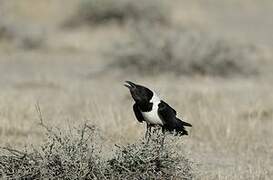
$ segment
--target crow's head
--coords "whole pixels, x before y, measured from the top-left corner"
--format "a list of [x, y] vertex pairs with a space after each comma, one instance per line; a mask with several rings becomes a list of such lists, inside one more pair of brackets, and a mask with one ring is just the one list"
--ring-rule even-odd
[[131, 95], [135, 102], [140, 103], [147, 103], [152, 99], [153, 95], [153, 91], [152, 91], [149, 89], [143, 86], [135, 84], [135, 83], [128, 81], [124, 81], [127, 83], [123, 85], [127, 87], [128, 88], [129, 88]]

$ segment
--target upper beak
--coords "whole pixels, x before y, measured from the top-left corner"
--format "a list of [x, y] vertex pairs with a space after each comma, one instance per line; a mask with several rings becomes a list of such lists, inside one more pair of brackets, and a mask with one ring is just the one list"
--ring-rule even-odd
[[129, 81], [125, 81], [125, 82], [124, 86], [130, 89], [133, 88], [137, 87], [136, 86], [135, 84]]

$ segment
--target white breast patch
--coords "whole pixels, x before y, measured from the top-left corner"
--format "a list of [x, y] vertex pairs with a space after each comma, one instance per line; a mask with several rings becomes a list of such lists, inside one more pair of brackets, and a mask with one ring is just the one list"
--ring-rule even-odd
[[152, 110], [148, 112], [142, 112], [142, 114], [145, 120], [148, 124], [157, 125], [163, 125], [163, 123], [160, 118], [158, 114], [158, 105], [160, 102], [160, 100], [158, 96], [153, 92], [154, 94], [151, 100], [149, 101], [154, 104], [153, 105]]

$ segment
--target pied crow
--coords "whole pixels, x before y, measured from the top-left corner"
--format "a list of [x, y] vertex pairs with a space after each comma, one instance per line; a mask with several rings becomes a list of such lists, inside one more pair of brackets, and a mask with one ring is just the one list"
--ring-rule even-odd
[[157, 94], [153, 91], [141, 85], [136, 84], [130, 81], [125, 81], [126, 83], [124, 84], [130, 91], [132, 97], [135, 102], [133, 106], [133, 110], [137, 120], [140, 122], [146, 121], [147, 125], [147, 130], [145, 136], [150, 135], [151, 127], [158, 125], [162, 127], [162, 132], [168, 131], [177, 135], [189, 135], [185, 127], [186, 126], [192, 127], [192, 125], [177, 118], [176, 116], [177, 114], [175, 110], [165, 102], [159, 98]]

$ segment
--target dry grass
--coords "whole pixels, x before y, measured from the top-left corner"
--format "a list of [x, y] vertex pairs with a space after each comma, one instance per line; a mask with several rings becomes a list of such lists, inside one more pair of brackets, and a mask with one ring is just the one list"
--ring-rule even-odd
[[[126, 165], [128, 157], [121, 150], [130, 150], [136, 145], [141, 150], [142, 146], [141, 142], [146, 126], [137, 122], [134, 117], [132, 110], [132, 101], [127, 90], [123, 86], [123, 80], [131, 80], [148, 86], [157, 91], [160, 96], [177, 110], [179, 118], [182, 116], [193, 125], [188, 137], [184, 137], [171, 141], [171, 151], [178, 154], [173, 158], [186, 157], [192, 164], [192, 171], [195, 179], [253, 179], [273, 179], [273, 165], [272, 148], [273, 130], [272, 62], [269, 58], [268, 65], [261, 61], [257, 62], [256, 51], [247, 45], [242, 47], [233, 41], [222, 41], [223, 37], [237, 37], [244, 35], [241, 40], [257, 39], [271, 43], [270, 28], [269, 24], [263, 24], [265, 18], [270, 18], [271, 11], [265, 11], [265, 16], [258, 16], [261, 12], [251, 6], [249, 11], [239, 10], [240, 6], [229, 4], [235, 18], [231, 19], [226, 7], [221, 5], [220, 1], [209, 11], [206, 3], [199, 1], [187, 1], [186, 6], [174, 6], [177, 16], [187, 12], [194, 16], [190, 19], [185, 16], [181, 17], [187, 20], [200, 19], [200, 24], [196, 25], [194, 31], [199, 28], [204, 28], [214, 33], [218, 32], [217, 37], [203, 37], [203, 34], [191, 34], [181, 37], [175, 33], [164, 33], [173, 31], [159, 28], [163, 31], [164, 37], [157, 37], [158, 33], [145, 32], [132, 39], [136, 41], [122, 52], [116, 53], [125, 60], [124, 72], [118, 65], [119, 74], [110, 68], [99, 76], [92, 76], [93, 72], [107, 65], [109, 60], [104, 58], [97, 49], [103, 49], [105, 44], [112, 46], [112, 39], [126, 39], [124, 26], [120, 26], [115, 23], [95, 25], [90, 28], [83, 27], [64, 32], [59, 26], [53, 27], [43, 36], [50, 47], [27, 50], [15, 46], [7, 50], [0, 48], [0, 83], [1, 87], [0, 96], [0, 146], [20, 150], [20, 152], [31, 152], [35, 149], [45, 146], [48, 153], [50, 145], [44, 144], [47, 137], [39, 124], [34, 104], [39, 101], [46, 123], [63, 136], [67, 146], [79, 143], [81, 139], [76, 129], [71, 135], [69, 131], [63, 130], [80, 126], [86, 122], [94, 125], [99, 129], [102, 136], [99, 141], [103, 142], [102, 156], [107, 160], [121, 158], [119, 163]], [[20, 9], [19, 15], [26, 11], [27, 16], [21, 16], [17, 22], [15, 14], [13, 22], [24, 24], [38, 22], [37, 16], [42, 8], [44, 17], [38, 18], [42, 27], [49, 27], [51, 21], [55, 21], [54, 16], [63, 15], [67, 9], [60, 6], [52, 16], [47, 12], [46, 7], [54, 7], [55, 1], [34, 0], [39, 3], [40, 9], [36, 10], [34, 1], [21, 3], [26, 10], [14, 5], [12, 10]], [[159, 50], [166, 45], [169, 40], [176, 44], [171, 44], [170, 50], [173, 46], [182, 47], [179, 43], [184, 42], [185, 47], [189, 41], [192, 49], [182, 54], [175, 51], [172, 55], [185, 57], [190, 60], [195, 59], [202, 71], [190, 69], [189, 75], [183, 76], [187, 70], [175, 63], [171, 67], [182, 73], [175, 76], [159, 64], [169, 67], [167, 52]], [[48, 154], [52, 162], [58, 162], [58, 158], [54, 159], [53, 154], [58, 155], [67, 160], [68, 164], [78, 164], [70, 158], [60, 144], [56, 141], [55, 152]], [[233, 63], [238, 74], [255, 71], [266, 64], [268, 71], [260, 71], [258, 76], [228, 76], [220, 79], [218, 74], [233, 73]], [[139, 62], [155, 67], [155, 76], [146, 73], [147, 69], [141, 70], [144, 66], [138, 62], [127, 61], [129, 55], [140, 55], [149, 60]], [[27, 157], [17, 153], [19, 158], [10, 160], [19, 162], [28, 161]], [[242, 16], [248, 17], [249, 13], [256, 14], [255, 21], [249, 18], [241, 20]], [[74, 151], [74, 157], [79, 158], [83, 149], [79, 148]], [[147, 43], [152, 43], [157, 40], [163, 43], [146, 47]], [[211, 58], [216, 60], [212, 64], [213, 69], [206, 65]], [[76, 48], [72, 50], [58, 47], [68, 47], [68, 42]], [[115, 143], [121, 147], [116, 149], [118, 153], [112, 152]], [[127, 72], [130, 68], [137, 69], [139, 73]], [[162, 62], [153, 64], [157, 56]], [[247, 19], [253, 28], [244, 25]], [[6, 39], [1, 41], [2, 45], [10, 42]], [[193, 61], [185, 61], [191, 68]], [[217, 75], [217, 77], [203, 76], [203, 74]], [[216, 51], [217, 56], [206, 55]], [[7, 5], [11, 2], [16, 5], [16, 1], [5, 1]], [[125, 174], [113, 173], [121, 177]], [[139, 38], [144, 38], [143, 42], [139, 42]], [[193, 3], [192, 9], [187, 7]], [[68, 172], [72, 177], [76, 174]], [[142, 44], [148, 49], [143, 50]], [[167, 72], [160, 75], [159, 71]], [[149, 35], [152, 39], [145, 39]], [[218, 21], [222, 22], [219, 28]], [[92, 142], [87, 145], [91, 148]], [[219, 16], [223, 18], [216, 21]], [[193, 41], [188, 39], [193, 36]], [[260, 5], [261, 11], [264, 6]]]
[[[234, 80], [221, 82], [221, 80], [180, 79], [162, 76], [158, 79], [154, 78], [147, 78], [143, 83], [156, 89], [164, 99], [176, 108], [180, 116], [184, 116], [193, 126], [189, 137], [184, 137], [176, 140], [177, 146], [173, 146], [173, 150], [183, 154], [191, 159], [196, 166], [197, 179], [258, 179], [269, 179], [272, 175], [272, 157], [271, 150], [273, 145], [271, 141], [273, 136], [272, 132], [273, 124], [271, 120], [273, 97], [269, 94], [273, 86], [251, 80]], [[71, 81], [67, 80], [60, 81], [67, 90], [56, 89], [48, 90], [16, 90], [12, 93], [16, 100], [16, 105], [10, 95], [3, 99], [2, 91], [2, 100], [6, 99], [5, 107], [1, 106], [2, 119], [7, 123], [3, 123], [2, 144], [11, 146], [28, 144], [32, 142], [37, 145], [41, 143], [42, 135], [37, 123], [35, 110], [31, 104], [36, 96], [39, 100], [48, 123], [60, 127], [65, 127], [69, 124], [80, 124], [89, 119], [88, 123], [95, 124], [102, 132], [108, 151], [115, 143], [122, 144], [131, 143], [142, 137], [145, 129], [144, 125], [137, 123], [131, 110], [131, 100], [127, 91], [123, 88], [120, 80], [112, 79], [113, 83], [107, 78], [89, 82], [85, 80], [78, 84], [69, 85]], [[107, 89], [110, 84], [114, 93], [110, 93]], [[16, 124], [20, 118], [20, 127]], [[24, 91], [25, 97], [19, 96]], [[104, 151], [106, 158], [108, 153]], [[9, 128], [11, 133], [7, 133]]]

